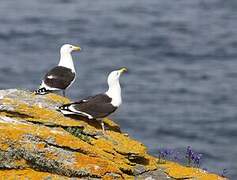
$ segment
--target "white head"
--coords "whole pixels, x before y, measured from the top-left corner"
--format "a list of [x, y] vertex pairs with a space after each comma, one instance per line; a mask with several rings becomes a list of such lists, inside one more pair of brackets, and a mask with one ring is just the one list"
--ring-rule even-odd
[[62, 54], [67, 54], [72, 52], [73, 51], [80, 51], [81, 49], [79, 46], [75, 46], [70, 44], [65, 44], [61, 47], [60, 52]]
[[110, 73], [107, 80], [109, 87], [112, 86], [118, 82], [119, 82], [119, 79], [122, 73], [123, 74], [125, 72], [127, 72], [127, 68], [121, 68], [121, 69], [113, 71]]
[[68, 44], [65, 44], [61, 47], [60, 52], [60, 60], [58, 66], [61, 66], [66, 67], [72, 69], [73, 72], [75, 72], [75, 70], [71, 54], [71, 52], [75, 51], [79, 51], [82, 49], [78, 46], [76, 46]]
[[120, 75], [127, 71], [127, 68], [121, 68], [121, 69], [114, 71], [112, 71], [109, 75], [107, 80], [109, 88], [107, 92], [106, 93], [111, 99], [112, 97], [112, 102], [111, 102], [113, 106], [118, 107], [122, 103], [121, 94], [121, 88], [119, 82]]

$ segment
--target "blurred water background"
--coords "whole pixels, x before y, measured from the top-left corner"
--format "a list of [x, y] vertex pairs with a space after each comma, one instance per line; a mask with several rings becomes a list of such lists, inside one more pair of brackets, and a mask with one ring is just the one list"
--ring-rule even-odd
[[74, 54], [75, 64], [78, 74], [78, 78], [67, 93], [73, 100], [103, 91], [107, 88], [106, 77], [109, 72], [119, 67], [125, 66], [129, 68], [130, 74], [122, 76], [123, 92], [123, 104], [119, 110], [113, 117], [121, 126], [123, 130], [148, 146], [152, 154], [157, 155], [159, 148], [169, 148], [184, 151], [189, 144], [196, 151], [203, 153], [202, 167], [206, 168], [210, 171], [220, 173], [225, 167], [228, 171], [228, 176], [237, 179], [237, 108], [237, 0], [193, 0], [151, 0], [147, 1], [135, 0], [99, 0], [95, 1], [81, 0], [9, 0], [1, 0], [0, 5], [0, 89], [12, 88], [35, 89], [39, 84], [41, 78], [48, 69], [58, 63], [60, 46], [64, 43], [80, 44], [83, 50], [81, 53]]

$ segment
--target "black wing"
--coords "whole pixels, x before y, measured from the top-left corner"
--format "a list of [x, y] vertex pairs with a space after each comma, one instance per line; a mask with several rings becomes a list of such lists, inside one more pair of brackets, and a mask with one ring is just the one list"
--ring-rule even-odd
[[56, 66], [56, 67], [52, 69], [45, 75], [44, 79], [44, 83], [50, 87], [62, 89], [65, 89], [71, 84], [75, 77], [75, 73], [70, 69], [62, 66]]
[[114, 112], [117, 108], [118, 107], [114, 107], [111, 103], [112, 99], [106, 95], [104, 94], [98, 94], [98, 95], [81, 100], [81, 101], [65, 105], [64, 106], [64, 107], [67, 106], [67, 109], [75, 113], [76, 114], [83, 115], [83, 113], [85, 113], [91, 116], [96, 119], [97, 118], [103, 118]]
[[90, 96], [83, 99], [77, 102], [74, 102], [77, 104], [84, 103], [88, 101], [94, 102], [95, 103], [99, 103], [97, 102], [102, 103], [102, 102], [105, 103], [111, 103], [112, 99], [108, 96], [104, 94], [98, 94], [94, 96]]

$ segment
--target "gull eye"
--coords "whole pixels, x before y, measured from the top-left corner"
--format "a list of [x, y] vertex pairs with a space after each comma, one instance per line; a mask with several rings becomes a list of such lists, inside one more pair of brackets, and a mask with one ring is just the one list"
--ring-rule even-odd
[[73, 46], [70, 46], [70, 48], [73, 48]]

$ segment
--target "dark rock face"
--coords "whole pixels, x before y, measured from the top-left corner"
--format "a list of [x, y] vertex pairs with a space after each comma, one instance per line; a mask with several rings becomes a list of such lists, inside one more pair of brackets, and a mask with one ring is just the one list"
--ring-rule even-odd
[[[218, 176], [196, 170], [194, 175], [194, 168], [190, 168], [186, 171], [187, 168], [168, 161], [165, 165], [159, 165], [156, 158], [147, 154], [145, 146], [139, 142], [132, 139], [126, 135], [121, 133], [119, 126], [109, 119], [105, 119], [105, 123], [107, 128], [106, 135], [102, 135], [102, 131], [98, 122], [85, 119], [79, 119], [76, 117], [65, 117], [54, 108], [64, 103], [68, 103], [70, 100], [54, 94], [49, 94], [44, 96], [36, 95], [26, 91], [12, 89], [0, 91], [0, 176], [4, 178], [55, 179], [63, 178], [78, 179], [76, 178], [91, 179], [169, 179], [171, 177], [178, 178], [195, 177]], [[185, 173], [181, 171], [177, 176], [176, 169], [185, 169]]]

